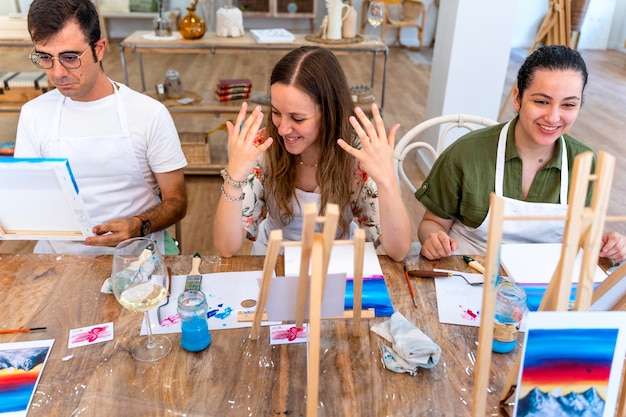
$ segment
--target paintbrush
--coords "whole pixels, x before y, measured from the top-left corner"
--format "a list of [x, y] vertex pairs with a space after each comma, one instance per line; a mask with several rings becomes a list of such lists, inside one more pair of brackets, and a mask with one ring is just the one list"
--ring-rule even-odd
[[192, 268], [186, 279], [185, 290], [194, 290], [201, 291], [202, 276], [199, 271], [199, 269], [201, 262], [201, 255], [196, 252], [192, 260]]
[[482, 285], [482, 281], [469, 281], [465, 275], [442, 271], [424, 270], [408, 270], [406, 272], [408, 276], [424, 278], [447, 277], [454, 277], [454, 276], [463, 278], [468, 285], [475, 286]]
[[[185, 286], [184, 291], [190, 290], [194, 290], [201, 291], [201, 286], [202, 276], [199, 271], [200, 264], [202, 259], [200, 254], [196, 253], [192, 260], [192, 267], [189, 273], [186, 278], [186, 282]], [[169, 304], [170, 296], [169, 290], [167, 296], [165, 303], [161, 304], [157, 309], [157, 318], [160, 326], [162, 320], [161, 316], [161, 312], [162, 308]]]
[[20, 333], [25, 332], [42, 331], [47, 329], [47, 327], [36, 327], [32, 328], [28, 328], [10, 329], [0, 329], [0, 334]]
[[[150, 242], [139, 256], [139, 258], [131, 263], [128, 267], [123, 270], [116, 273], [115, 278], [118, 288], [120, 292], [127, 288], [134, 283], [139, 282], [136, 277], [140, 274], [150, 275], [154, 270], [155, 267], [154, 262], [145, 262], [152, 257], [155, 249], [154, 243]], [[120, 285], [121, 282], [124, 285]]]

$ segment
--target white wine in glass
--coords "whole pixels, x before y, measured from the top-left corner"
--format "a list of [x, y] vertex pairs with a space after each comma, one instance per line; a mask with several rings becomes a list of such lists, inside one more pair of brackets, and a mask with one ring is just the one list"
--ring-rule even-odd
[[377, 27], [383, 23], [384, 17], [384, 2], [378, 1], [372, 1], [369, 6], [367, 14], [367, 20], [373, 27]]
[[169, 273], [163, 257], [159, 252], [154, 241], [147, 238], [134, 238], [121, 242], [115, 249], [113, 257], [112, 275], [111, 279], [114, 294], [119, 303], [125, 308], [132, 311], [143, 312], [147, 326], [147, 337], [143, 338], [132, 348], [132, 354], [137, 360], [145, 362], [154, 362], [164, 357], [170, 352], [172, 345], [169, 337], [161, 335], [153, 336], [148, 311], [158, 306], [167, 294], [169, 286]]

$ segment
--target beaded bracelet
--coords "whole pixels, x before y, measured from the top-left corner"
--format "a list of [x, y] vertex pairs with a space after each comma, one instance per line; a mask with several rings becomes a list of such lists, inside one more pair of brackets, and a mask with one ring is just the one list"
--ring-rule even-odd
[[221, 188], [221, 192], [224, 197], [229, 201], [238, 202], [236, 201], [241, 201], [244, 199], [245, 195], [245, 193], [243, 193], [238, 197], [233, 197], [229, 195], [225, 192], [224, 186], [222, 183]]
[[230, 185], [237, 188], [241, 188], [246, 185], [247, 181], [247, 178], [242, 181], [236, 181], [231, 178], [226, 168], [225, 168], [220, 171], [220, 174], [224, 180], [226, 182]]

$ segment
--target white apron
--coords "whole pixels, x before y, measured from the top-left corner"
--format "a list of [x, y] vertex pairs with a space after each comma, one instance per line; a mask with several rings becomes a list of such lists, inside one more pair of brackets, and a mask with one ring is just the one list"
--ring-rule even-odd
[[[60, 137], [61, 114], [66, 97], [61, 97], [56, 108], [52, 129], [51, 140], [45, 143], [42, 153], [46, 157], [67, 158], [90, 217], [92, 227], [119, 218], [129, 218], [153, 208], [160, 203], [160, 199], [144, 178], [135, 155], [124, 106], [116, 85], [111, 80], [114, 90], [114, 98], [121, 129], [120, 135], [72, 137]], [[83, 242], [67, 241], [39, 241], [35, 247], [34, 253], [97, 254], [112, 253], [114, 248], [101, 246], [86, 246]], [[147, 236], [156, 242], [159, 248], [164, 254], [164, 232], [160, 231]]]
[[[265, 219], [260, 223], [257, 238], [252, 247], [251, 255], [266, 255], [269, 240], [269, 236], [272, 230], [278, 229], [282, 229], [284, 241], [300, 241], [302, 237], [303, 217], [301, 208], [310, 203], [315, 203], [319, 210], [321, 198], [321, 194], [314, 192], [305, 192], [296, 188], [296, 199], [300, 202], [300, 206], [294, 203], [294, 217], [292, 221], [285, 226], [281, 225], [278, 219], [274, 219], [270, 214], [269, 209]], [[350, 239], [353, 239], [354, 231], [358, 226], [353, 220], [350, 224]], [[319, 232], [319, 225], [316, 225], [316, 232]], [[285, 253], [281, 247], [280, 254]]]
[[[568, 208], [567, 203], [569, 177], [567, 155], [564, 139], [560, 137], [562, 153], [560, 196], [560, 204], [548, 203], [529, 202], [503, 197], [503, 188], [506, 142], [510, 121], [501, 130], [498, 143], [496, 165], [494, 193], [499, 196], [504, 198], [504, 216], [566, 216]], [[565, 224], [564, 220], [553, 221], [539, 220], [533, 222], [512, 220], [504, 221], [502, 243], [561, 243]], [[485, 254], [490, 214], [488, 213], [482, 224], [475, 229], [464, 225], [458, 221], [454, 221], [448, 235], [458, 242], [460, 247], [453, 254]]]

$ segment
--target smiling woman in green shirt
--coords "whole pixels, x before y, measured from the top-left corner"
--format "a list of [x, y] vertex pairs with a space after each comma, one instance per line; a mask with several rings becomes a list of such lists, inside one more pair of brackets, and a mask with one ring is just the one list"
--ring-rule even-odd
[[[505, 198], [505, 211], [526, 215], [565, 216], [567, 212], [567, 194], [571, 171], [575, 156], [592, 149], [567, 134], [577, 117], [581, 106], [588, 75], [584, 61], [578, 52], [568, 47], [553, 45], [540, 48], [528, 57], [518, 72], [517, 84], [514, 90], [514, 106], [519, 115], [509, 122], [471, 132], [455, 142], [440, 155], [422, 186], [415, 194], [427, 209], [418, 229], [423, 255], [431, 260], [454, 254], [480, 254], [485, 253], [490, 195], [492, 191]], [[531, 227], [527, 222], [505, 222], [503, 229], [503, 243], [554, 243], [562, 241], [564, 221], [543, 221]], [[604, 235], [600, 255], [619, 262], [626, 258], [626, 238], [615, 232]]]

